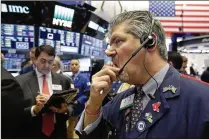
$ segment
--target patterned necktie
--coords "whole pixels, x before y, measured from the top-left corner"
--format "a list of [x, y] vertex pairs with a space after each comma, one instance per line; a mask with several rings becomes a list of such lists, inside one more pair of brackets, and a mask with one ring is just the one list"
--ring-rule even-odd
[[[42, 116], [42, 131], [46, 136], [50, 136], [54, 129], [54, 114], [52, 113], [44, 113]], [[50, 95], [47, 81], [46, 80], [46, 75], [43, 75], [43, 80], [42, 93], [45, 94]]]
[[73, 73], [72, 78], [74, 80], [75, 75]]
[[131, 129], [134, 129], [132, 128], [136, 125], [136, 121], [137, 123], [143, 110], [143, 105], [142, 100], [144, 93], [141, 89], [140, 87], [136, 87], [137, 92], [136, 92], [134, 100], [132, 109], [131, 112], [132, 110], [131, 117]]

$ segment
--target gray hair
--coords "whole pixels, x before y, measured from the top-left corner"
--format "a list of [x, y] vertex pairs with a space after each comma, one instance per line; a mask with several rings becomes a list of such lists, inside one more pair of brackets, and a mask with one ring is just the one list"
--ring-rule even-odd
[[[128, 25], [126, 31], [126, 32], [131, 34], [140, 39], [146, 34], [147, 38], [149, 34], [151, 29], [152, 28], [152, 32], [157, 36], [157, 43], [158, 49], [162, 58], [166, 60], [168, 59], [168, 56], [165, 37], [165, 33], [160, 21], [153, 18], [152, 14], [150, 12], [146, 11], [129, 11], [120, 14], [113, 19], [110, 23], [109, 29], [109, 33], [111, 32], [111, 28], [112, 29], [116, 26], [122, 23], [126, 23]], [[153, 27], [150, 26], [152, 26], [152, 20], [154, 19], [154, 22]]]
[[55, 56], [54, 60], [58, 66], [59, 69], [62, 73], [64, 70], [64, 65], [59, 56]]

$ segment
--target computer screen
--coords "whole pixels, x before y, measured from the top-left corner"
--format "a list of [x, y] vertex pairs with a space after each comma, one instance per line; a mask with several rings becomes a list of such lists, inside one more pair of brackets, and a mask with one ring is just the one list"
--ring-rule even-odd
[[33, 47], [34, 45], [34, 26], [24, 25], [6, 24], [1, 24], [1, 49], [4, 50], [12, 49], [23, 50], [27, 50]]
[[61, 31], [60, 31], [56, 29], [43, 27], [39, 27], [39, 38], [38, 42], [39, 46], [42, 45], [49, 45], [53, 47], [58, 46], [60, 46], [61, 40], [60, 42], [61, 38]]
[[90, 56], [94, 58], [104, 58], [104, 41], [102, 40], [97, 39], [90, 36], [84, 34], [82, 39], [81, 50], [81, 55], [88, 56]]
[[109, 23], [93, 13], [92, 12], [89, 20], [88, 25], [85, 29], [83, 33], [85, 33], [85, 34], [101, 40], [104, 39], [106, 33], [108, 28]]
[[61, 41], [60, 52], [67, 52], [78, 53], [80, 42], [80, 33], [78, 33], [67, 31], [61, 31]]
[[78, 51], [80, 43], [80, 34], [78, 33], [67, 31], [57, 29], [42, 27], [40, 27], [39, 30], [39, 45], [50, 45], [56, 48], [56, 52], [63, 52], [78, 53]]
[[78, 70], [83, 71], [89, 71], [91, 66], [91, 59], [89, 58], [81, 58], [80, 60], [79, 58], [80, 65], [80, 69]]
[[5, 56], [3, 67], [9, 71], [12, 72], [17, 72], [21, 70], [21, 64], [24, 60], [25, 62], [25, 55], [23, 54], [10, 53], [6, 53]]

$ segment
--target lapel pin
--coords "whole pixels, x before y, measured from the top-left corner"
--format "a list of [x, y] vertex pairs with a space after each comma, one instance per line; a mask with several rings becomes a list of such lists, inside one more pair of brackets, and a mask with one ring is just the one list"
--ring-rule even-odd
[[145, 128], [146, 126], [144, 121], [139, 121], [137, 125], [137, 128], [139, 132], [142, 132]]
[[126, 116], [131, 112], [129, 107], [126, 111], [125, 109], [125, 116]]
[[153, 111], [158, 112], [159, 112], [159, 108], [161, 104], [161, 102], [157, 102], [152, 104]]
[[146, 120], [150, 123], [152, 123], [153, 122], [152, 115], [150, 112], [145, 114]]
[[155, 96], [151, 94], [148, 94], [149, 98], [151, 99], [155, 99]]
[[174, 95], [176, 92], [177, 88], [172, 85], [167, 86], [169, 87], [164, 87], [163, 90], [163, 92], [167, 92], [169, 89]]

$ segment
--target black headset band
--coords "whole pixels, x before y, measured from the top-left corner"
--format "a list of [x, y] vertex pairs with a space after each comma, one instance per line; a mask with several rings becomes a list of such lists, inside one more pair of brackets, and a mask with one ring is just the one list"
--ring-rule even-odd
[[144, 48], [148, 48], [149, 49], [155, 46], [155, 37], [154, 39], [152, 35], [153, 31], [153, 28], [155, 19], [153, 18], [152, 17], [151, 26], [149, 30], [148, 35], [143, 35], [140, 40], [141, 40], [141, 44], [142, 43], [147, 39], [149, 39], [146, 44], [145, 46], [144, 44]]

